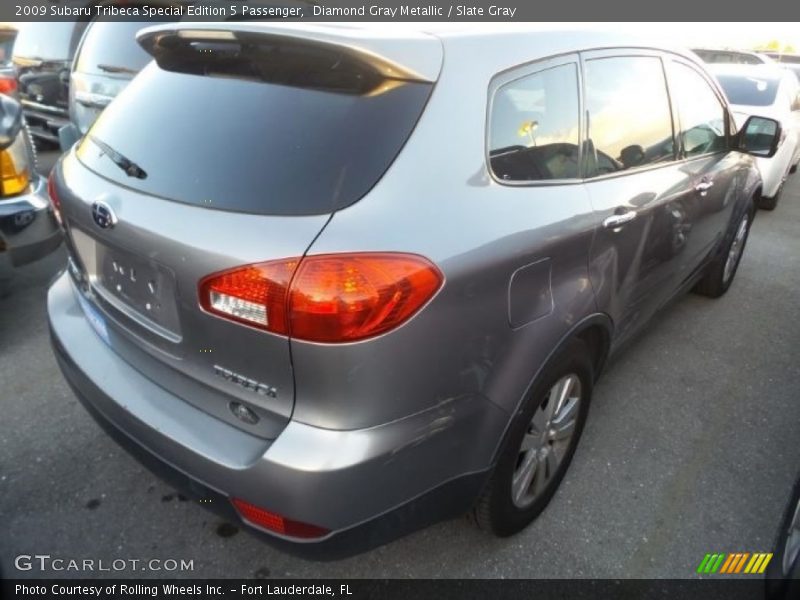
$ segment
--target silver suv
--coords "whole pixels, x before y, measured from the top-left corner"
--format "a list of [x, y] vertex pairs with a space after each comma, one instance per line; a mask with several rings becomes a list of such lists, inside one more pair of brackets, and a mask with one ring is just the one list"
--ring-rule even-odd
[[140, 31], [138, 41], [155, 58], [109, 106], [81, 142], [64, 157], [51, 176], [51, 193], [61, 212], [71, 256], [68, 270], [50, 288], [48, 305], [53, 347], [65, 376], [88, 409], [115, 438], [175, 484], [296, 551], [320, 555], [359, 551], [435, 521], [472, 510], [480, 524], [502, 536], [518, 532], [543, 510], [566, 473], [586, 419], [592, 392], [607, 357], [678, 293], [692, 288], [714, 298], [729, 289], [743, 251], [761, 184], [752, 156], [773, 154], [781, 134], [776, 121], [753, 117], [736, 133], [724, 96], [693, 54], [649, 47], [611, 35], [557, 31], [410, 30], [282, 24], [184, 24]]

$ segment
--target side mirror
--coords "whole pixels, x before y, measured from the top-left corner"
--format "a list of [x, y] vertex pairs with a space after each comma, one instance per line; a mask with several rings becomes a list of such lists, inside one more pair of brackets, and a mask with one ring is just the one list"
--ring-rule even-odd
[[58, 135], [60, 148], [63, 153], [71, 149], [72, 147], [81, 137], [79, 130], [73, 123], [69, 123], [59, 128]]
[[783, 136], [780, 124], [777, 120], [764, 117], [754, 116], [748, 118], [737, 137], [737, 148], [741, 151], [758, 157], [769, 158], [775, 155], [779, 144]]
[[19, 102], [5, 95], [0, 94], [0, 150], [7, 148], [15, 141], [19, 132], [22, 127], [22, 109]]

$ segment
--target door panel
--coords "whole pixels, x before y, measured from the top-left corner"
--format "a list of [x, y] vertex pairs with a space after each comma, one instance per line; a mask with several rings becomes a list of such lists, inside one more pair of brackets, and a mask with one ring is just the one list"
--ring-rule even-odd
[[707, 78], [691, 65], [677, 60], [668, 60], [667, 73], [676, 116], [676, 136], [684, 162], [680, 169], [694, 182], [687, 198], [687, 205], [690, 209], [691, 231], [686, 240], [686, 248], [678, 267], [681, 281], [693, 273], [716, 247], [727, 229], [737, 197], [744, 183], [745, 172], [742, 168], [741, 154], [730, 150], [731, 122], [719, 93]]
[[603, 53], [584, 55], [584, 94], [588, 125], [586, 172], [587, 188], [599, 226], [590, 255], [590, 275], [600, 309], [610, 315], [614, 322], [618, 339], [626, 337], [649, 317], [673, 292], [676, 267], [685, 248], [686, 237], [691, 229], [691, 207], [687, 205], [693, 185], [692, 176], [679, 167], [673, 133], [672, 113], [661, 58], [652, 54], [615, 56]]
[[[670, 295], [675, 287], [675, 273], [684, 254], [692, 230], [691, 177], [678, 166], [669, 166], [625, 176], [588, 182], [587, 189], [595, 212], [601, 224], [597, 231], [591, 252], [590, 277], [596, 294], [599, 309], [610, 315], [614, 322], [618, 340], [626, 337], [647, 320]], [[636, 218], [620, 227], [608, 227], [602, 224], [612, 215], [635, 211]]]

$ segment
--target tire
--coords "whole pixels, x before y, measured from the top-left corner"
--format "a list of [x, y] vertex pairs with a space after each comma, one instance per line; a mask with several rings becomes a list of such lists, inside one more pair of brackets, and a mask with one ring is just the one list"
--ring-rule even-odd
[[[738, 218], [726, 237], [726, 243], [724, 247], [724, 251], [719, 254], [707, 268], [706, 273], [694, 289], [696, 293], [713, 298], [721, 297], [729, 288], [735, 276], [744, 251], [755, 212], [753, 208], [749, 208], [746, 212]], [[735, 249], [733, 244], [738, 244]]]
[[[800, 532], [800, 479], [798, 479], [785, 509], [776, 541], [774, 547], [774, 554], [766, 569], [766, 596], [768, 600], [788, 600], [800, 597], [800, 555], [797, 546], [798, 536]], [[793, 555], [787, 556], [787, 551], [791, 551]], [[790, 542], [790, 533], [793, 537]]]
[[772, 211], [776, 208], [782, 194], [785, 184], [786, 179], [790, 170], [781, 182], [774, 194], [770, 197], [761, 196], [758, 205], [760, 209]]
[[[585, 343], [575, 339], [546, 367], [512, 423], [492, 476], [476, 502], [473, 512], [475, 520], [479, 527], [502, 537], [510, 536], [522, 530], [544, 510], [558, 488], [571, 461], [581, 435], [590, 404], [593, 379], [593, 371], [590, 353]], [[523, 441], [528, 445], [535, 437], [538, 447], [523, 450]], [[550, 424], [547, 419], [548, 408], [557, 409]], [[566, 389], [565, 400], [558, 403], [557, 392]], [[570, 430], [569, 438], [562, 437]], [[526, 473], [529, 481], [525, 486]]]
[[771, 197], [761, 197], [758, 205], [760, 209], [770, 211], [774, 210], [777, 206], [781, 193], [783, 185], [781, 186], [775, 194]]

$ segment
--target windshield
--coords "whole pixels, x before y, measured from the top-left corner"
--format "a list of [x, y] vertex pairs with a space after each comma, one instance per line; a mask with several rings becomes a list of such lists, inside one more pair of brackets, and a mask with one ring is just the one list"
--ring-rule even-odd
[[768, 106], [774, 104], [779, 84], [779, 80], [774, 79], [736, 75], [721, 75], [717, 77], [729, 100], [733, 104], [755, 106]]
[[67, 60], [71, 59], [73, 37], [77, 24], [73, 22], [30, 22], [21, 27], [14, 48], [14, 55], [25, 58], [35, 58], [49, 60]]

